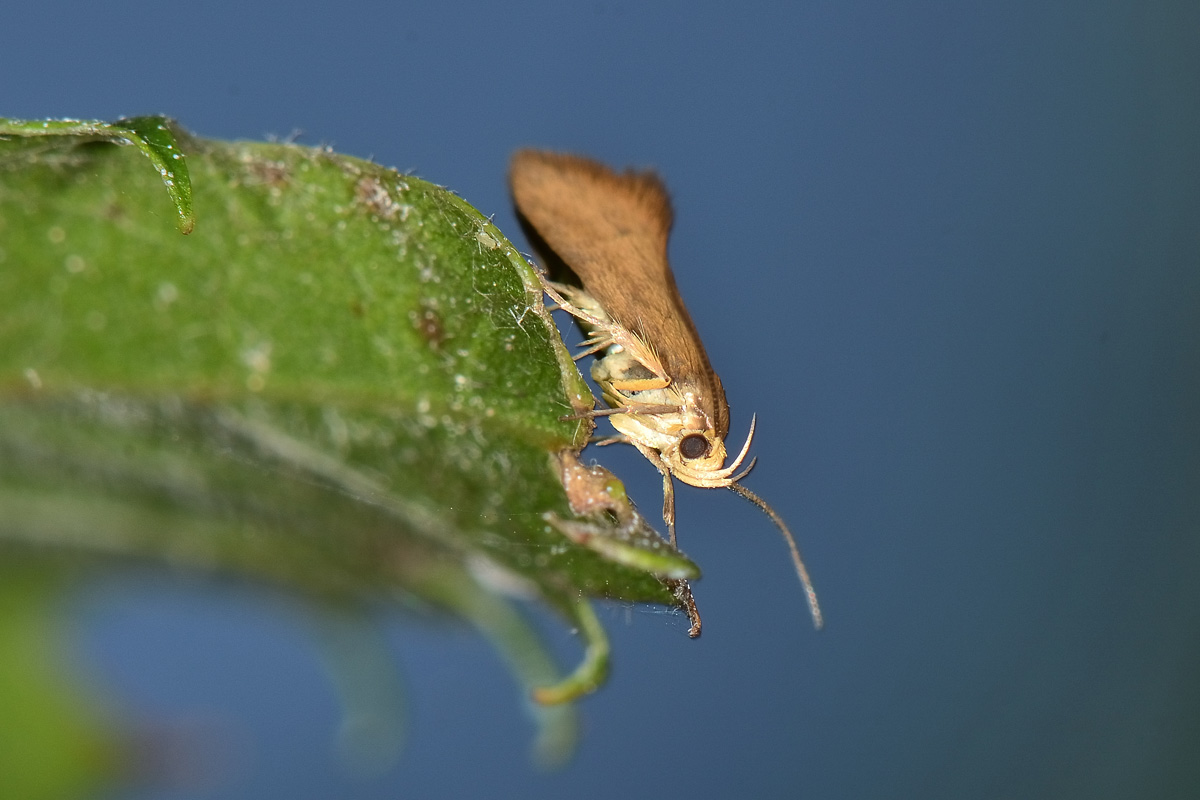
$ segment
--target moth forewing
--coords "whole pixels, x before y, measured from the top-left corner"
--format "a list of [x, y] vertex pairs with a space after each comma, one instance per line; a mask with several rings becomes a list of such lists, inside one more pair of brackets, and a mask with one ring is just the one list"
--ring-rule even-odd
[[794, 539], [782, 519], [762, 498], [739, 484], [755, 461], [739, 473], [754, 434], [754, 424], [736, 459], [726, 466], [729, 411], [721, 381], [712, 369], [696, 329], [679, 294], [667, 258], [667, 242], [673, 215], [665, 187], [654, 173], [630, 171], [618, 173], [588, 158], [526, 149], [513, 155], [509, 182], [518, 211], [544, 245], [580, 278], [582, 289], [542, 280], [547, 294], [561, 308], [574, 316], [588, 334], [581, 355], [595, 354], [591, 372], [609, 408], [585, 412], [591, 416], [607, 416], [615, 429], [656, 467], [663, 477], [663, 515], [673, 544], [676, 540], [672, 477], [701, 488], [729, 488], [757, 505], [777, 525], [789, 546], [797, 573], [805, 589], [816, 627], [821, 627], [822, 619], [814, 590]]
[[553, 253], [577, 275], [591, 299], [615, 325], [632, 334], [659, 354], [664, 372], [671, 380], [686, 380], [704, 388], [699, 397], [722, 439], [728, 431], [728, 407], [725, 396], [678, 290], [667, 257], [667, 241], [673, 218], [668, 192], [655, 173], [628, 170], [619, 174], [592, 160], [571, 155], [524, 149], [514, 155], [510, 169], [510, 184], [517, 209]]

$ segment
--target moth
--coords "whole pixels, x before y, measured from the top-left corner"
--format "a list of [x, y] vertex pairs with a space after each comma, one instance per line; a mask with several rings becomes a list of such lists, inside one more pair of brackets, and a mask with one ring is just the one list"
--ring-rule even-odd
[[607, 406], [578, 416], [607, 417], [618, 434], [597, 443], [632, 443], [657, 469], [663, 477], [663, 516], [673, 545], [676, 540], [673, 477], [700, 488], [729, 488], [766, 513], [783, 534], [805, 592], [815, 627], [821, 628], [823, 620], [815, 591], [794, 538], [783, 520], [766, 501], [739, 483], [754, 466], [754, 458], [743, 468], [755, 431], [755, 417], [743, 446], [729, 464], [725, 441], [731, 420], [723, 385], [710, 363], [697, 330], [681, 298], [667, 258], [667, 243], [674, 216], [665, 186], [653, 171], [616, 171], [583, 156], [524, 149], [512, 156], [509, 185], [518, 211], [544, 261], [560, 260], [578, 277], [582, 287], [553, 282], [542, 274], [543, 288], [552, 301], [577, 319], [587, 336], [576, 359], [595, 354], [590, 372]]

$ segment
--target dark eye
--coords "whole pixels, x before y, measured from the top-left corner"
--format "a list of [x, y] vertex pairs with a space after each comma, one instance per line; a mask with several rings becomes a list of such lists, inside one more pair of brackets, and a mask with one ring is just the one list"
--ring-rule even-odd
[[701, 458], [707, 455], [710, 449], [708, 440], [703, 436], [699, 434], [692, 434], [684, 437], [681, 441], [679, 446], [679, 450], [683, 457], [690, 460]]

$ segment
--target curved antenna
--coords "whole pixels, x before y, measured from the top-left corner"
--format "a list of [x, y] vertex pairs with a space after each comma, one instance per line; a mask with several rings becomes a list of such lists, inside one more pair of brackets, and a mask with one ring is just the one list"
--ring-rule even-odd
[[788, 545], [796, 571], [804, 589], [812, 617], [815, 629], [820, 630], [823, 626], [823, 617], [818, 603], [817, 596], [795, 540], [787, 526], [777, 512], [758, 495], [738, 483], [730, 483], [728, 488], [754, 504], [767, 514], [780, 530]]

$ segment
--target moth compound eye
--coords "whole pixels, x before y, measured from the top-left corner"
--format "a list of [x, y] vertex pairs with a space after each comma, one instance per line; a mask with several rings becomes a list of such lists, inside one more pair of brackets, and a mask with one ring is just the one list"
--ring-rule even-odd
[[683, 457], [690, 460], [701, 458], [707, 455], [710, 450], [709, 442], [705, 437], [699, 434], [691, 434], [684, 437], [681, 441], [679, 446], [679, 450]]

